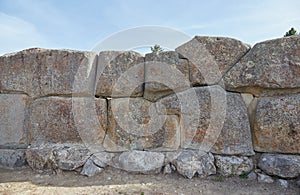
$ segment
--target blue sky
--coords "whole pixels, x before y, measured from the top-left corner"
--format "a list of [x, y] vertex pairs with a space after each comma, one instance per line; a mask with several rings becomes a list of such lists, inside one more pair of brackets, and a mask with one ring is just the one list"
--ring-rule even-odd
[[91, 50], [96, 44], [117, 32], [135, 27], [151, 25], [173, 28], [182, 32], [190, 36], [200, 35], [223, 36], [236, 38], [244, 42], [252, 45], [258, 42], [265, 40], [284, 36], [282, 35], [293, 26], [300, 32], [300, 0], [287, 0], [283, 1], [271, 0], [253, 0], [249, 1], [233, 0], [184, 1], [180, 0], [83, 0], [0, 0], [0, 55], [6, 53], [33, 47], [56, 48], [63, 48], [81, 50]]

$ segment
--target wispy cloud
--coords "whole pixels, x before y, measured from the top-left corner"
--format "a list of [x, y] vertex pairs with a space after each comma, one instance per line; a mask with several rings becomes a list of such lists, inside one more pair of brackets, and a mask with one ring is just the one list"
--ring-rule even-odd
[[30, 47], [34, 47], [42, 43], [45, 43], [45, 39], [43, 37], [36, 29], [34, 25], [30, 23], [19, 18], [8, 15], [1, 12], [0, 13], [0, 46], [1, 44], [0, 51], [0, 55], [8, 52], [12, 52], [18, 50], [19, 50]]

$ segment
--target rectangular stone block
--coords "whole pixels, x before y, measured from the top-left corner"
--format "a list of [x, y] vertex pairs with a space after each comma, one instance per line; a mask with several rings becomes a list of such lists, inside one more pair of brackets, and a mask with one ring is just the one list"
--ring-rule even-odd
[[56, 94], [62, 95], [63, 94], [85, 94], [94, 95], [95, 79], [97, 60], [96, 53], [88, 52], [65, 50], [57, 50], [34, 48], [21, 51], [16, 53], [4, 55], [0, 57], [0, 92], [21, 92], [27, 94], [31, 97], [39, 97]]
[[98, 59], [96, 95], [100, 96], [109, 97], [138, 97], [143, 95], [144, 71], [144, 58], [138, 53], [131, 51], [104, 51], [100, 53]]
[[[240, 95], [238, 94], [226, 92], [219, 86], [212, 86], [210, 87], [205, 87], [193, 88], [161, 99], [157, 104], [157, 110], [162, 114], [176, 114], [180, 116], [181, 138], [181, 147], [187, 149], [195, 149], [207, 152], [209, 151], [216, 154], [237, 155], [254, 155], [251, 136], [249, 119], [246, 107]], [[161, 109], [165, 107], [165, 111]]]
[[101, 148], [106, 129], [107, 107], [105, 99], [98, 98], [78, 97], [69, 98], [61, 97], [49, 97], [35, 100], [31, 106], [29, 127], [31, 138], [31, 144], [36, 145], [47, 143], [84, 143], [91, 147], [97, 147]]
[[180, 135], [179, 120], [177, 116], [173, 115], [164, 117], [160, 115], [155, 114], [152, 103], [142, 98], [122, 98], [118, 99], [113, 99], [109, 101], [109, 122], [107, 134], [104, 141], [104, 146], [107, 151], [116, 152], [116, 151], [141, 150], [145, 150], [168, 151], [177, 150], [180, 144]]
[[145, 85], [144, 98], [150, 101], [155, 101], [160, 98], [173, 93], [177, 91], [181, 91], [190, 87], [189, 74], [189, 64], [187, 60], [180, 58], [179, 54], [173, 51], [165, 51], [167, 52], [153, 53], [146, 54], [145, 59]]
[[22, 148], [27, 147], [28, 142], [27, 137], [27, 131], [28, 125], [27, 127], [28, 113], [27, 114], [28, 107], [29, 102], [30, 104], [30, 100], [27, 95], [18, 94], [0, 94], [0, 148]]
[[26, 165], [25, 154], [25, 150], [23, 149], [13, 150], [15, 149], [0, 149], [0, 168], [8, 168], [6, 169], [20, 168], [24, 167]]
[[273, 97], [259, 98], [258, 100], [258, 104], [256, 109], [253, 132], [254, 148], [256, 151], [263, 152], [294, 153], [300, 154], [300, 94], [290, 95]]

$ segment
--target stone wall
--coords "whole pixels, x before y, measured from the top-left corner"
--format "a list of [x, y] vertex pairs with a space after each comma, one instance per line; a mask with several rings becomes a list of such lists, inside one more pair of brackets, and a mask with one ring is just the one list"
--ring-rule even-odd
[[176, 171], [189, 179], [197, 175], [201, 177], [217, 174], [225, 176], [248, 174], [250, 178], [256, 178], [260, 181], [273, 182], [274, 178], [293, 179], [300, 176], [300, 36], [293, 36], [257, 43], [253, 48], [237, 40], [229, 38], [197, 36], [190, 41], [171, 51], [141, 55], [132, 51], [105, 51], [98, 53], [65, 50], [31, 49], [0, 56], [0, 167], [9, 168], [19, 168], [27, 165], [36, 170], [74, 170], [88, 176], [100, 173], [107, 165], [132, 172], [149, 173], [158, 173], [162, 171], [166, 174]]

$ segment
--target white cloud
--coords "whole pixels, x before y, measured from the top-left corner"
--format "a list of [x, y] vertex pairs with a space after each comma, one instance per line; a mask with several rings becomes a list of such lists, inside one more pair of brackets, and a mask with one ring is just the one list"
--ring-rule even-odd
[[0, 13], [0, 55], [1, 55], [8, 52], [12, 52], [26, 48], [33, 47], [35, 47], [45, 42], [44, 38], [39, 34], [34, 25], [19, 18], [8, 15], [1, 12]]

